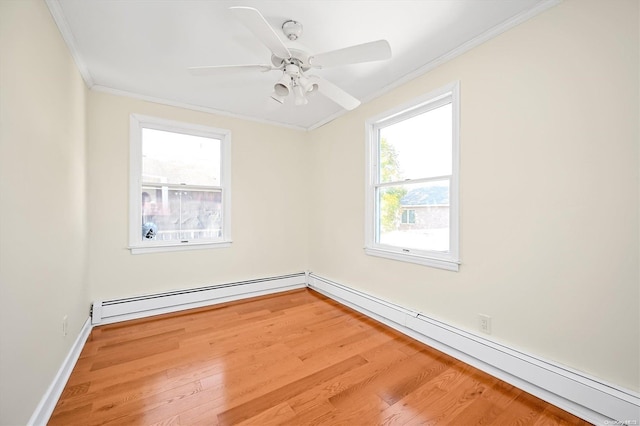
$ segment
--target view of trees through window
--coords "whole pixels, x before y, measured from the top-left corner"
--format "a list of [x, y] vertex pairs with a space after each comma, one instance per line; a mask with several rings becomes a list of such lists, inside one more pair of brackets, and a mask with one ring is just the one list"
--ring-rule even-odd
[[[406, 195], [407, 191], [405, 187], [389, 187], [383, 189], [380, 194], [380, 219], [381, 227], [383, 232], [389, 232], [397, 229], [401, 210], [400, 201]], [[400, 181], [402, 176], [395, 147], [388, 143], [386, 138], [380, 139], [380, 171], [382, 182]]]

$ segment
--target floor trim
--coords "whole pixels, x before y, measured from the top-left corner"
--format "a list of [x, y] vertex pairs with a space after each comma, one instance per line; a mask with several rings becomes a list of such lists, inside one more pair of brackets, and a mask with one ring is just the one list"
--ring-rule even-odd
[[311, 273], [307, 273], [308, 287], [340, 303], [344, 304], [405, 334], [530, 393], [591, 423], [604, 425], [619, 424], [640, 424], [640, 397], [634, 392], [603, 383], [594, 378], [568, 368], [513, 349], [441, 322], [405, 308]]
[[87, 318], [84, 324], [52, 382], [38, 404], [27, 424], [30, 426], [35, 425], [46, 425], [59, 399], [88, 338], [92, 328], [90, 318]]

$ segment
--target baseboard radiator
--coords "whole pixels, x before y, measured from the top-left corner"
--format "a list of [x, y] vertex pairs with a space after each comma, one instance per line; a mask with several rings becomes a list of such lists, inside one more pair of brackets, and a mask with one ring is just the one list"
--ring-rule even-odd
[[413, 311], [324, 278], [310, 272], [307, 283], [310, 288], [385, 324], [403, 333], [511, 384], [571, 413], [594, 424], [605, 425], [621, 424], [630, 425], [640, 425], [640, 395], [632, 391], [620, 388], [568, 368], [510, 348], [428, 317], [418, 312]]
[[306, 287], [306, 276], [303, 272], [288, 275], [215, 285], [191, 289], [174, 291], [143, 296], [94, 302], [91, 311], [91, 325], [100, 325], [189, 309], [285, 291]]

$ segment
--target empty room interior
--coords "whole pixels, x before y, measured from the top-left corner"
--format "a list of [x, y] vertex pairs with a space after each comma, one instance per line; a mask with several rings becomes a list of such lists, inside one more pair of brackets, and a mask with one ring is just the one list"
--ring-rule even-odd
[[[561, 424], [640, 424], [640, 4], [637, 0], [339, 1], [157, 1], [1, 0], [0, 9], [0, 425], [55, 424], [462, 424], [535, 424]], [[135, 388], [146, 375], [179, 378], [121, 396], [109, 389]], [[474, 392], [450, 384], [453, 370], [466, 372]], [[205, 373], [187, 380], [185, 368], [199, 364]], [[109, 367], [133, 367], [116, 380]], [[176, 361], [161, 371], [153, 370], [164, 358]], [[384, 357], [396, 360], [378, 368]]]

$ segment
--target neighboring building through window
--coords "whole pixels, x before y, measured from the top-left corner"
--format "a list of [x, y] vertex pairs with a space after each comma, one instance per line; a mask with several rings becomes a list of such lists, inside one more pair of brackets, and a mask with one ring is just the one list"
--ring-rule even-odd
[[130, 247], [133, 253], [228, 246], [230, 241], [230, 131], [176, 122], [133, 114], [131, 118], [130, 227]]
[[456, 83], [417, 99], [410, 103], [386, 112], [367, 121], [367, 183], [366, 206], [366, 254], [380, 256], [458, 271], [458, 169], [459, 89]]

